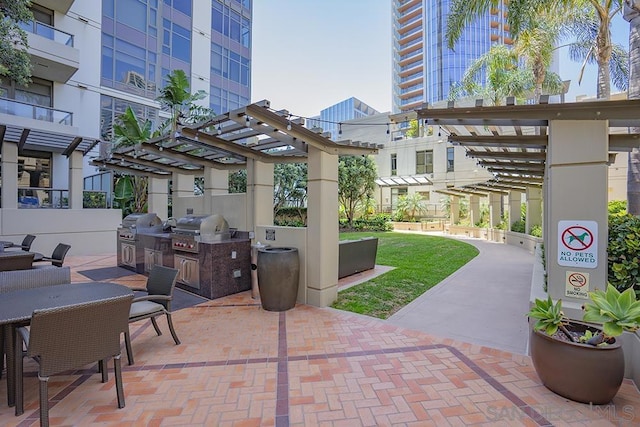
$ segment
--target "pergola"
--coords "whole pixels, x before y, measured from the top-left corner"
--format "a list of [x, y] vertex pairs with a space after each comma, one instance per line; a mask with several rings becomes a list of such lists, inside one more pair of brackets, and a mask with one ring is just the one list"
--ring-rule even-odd
[[81, 151], [83, 156], [89, 153], [100, 141], [99, 139], [78, 136], [19, 126], [11, 124], [0, 124], [0, 144], [10, 141], [17, 143], [18, 153], [25, 149], [47, 151], [60, 152], [68, 157], [76, 150]]
[[245, 168], [248, 159], [268, 163], [306, 162], [310, 145], [328, 154], [341, 155], [359, 155], [376, 154], [381, 145], [364, 142], [343, 140], [337, 142], [330, 139], [329, 133], [321, 133], [321, 129], [306, 129], [302, 119], [293, 119], [286, 110], [277, 111], [271, 110], [269, 101], [263, 100], [217, 116], [203, 123], [180, 126], [180, 130], [174, 134], [145, 141], [138, 146], [118, 147], [93, 160], [93, 164], [101, 168], [133, 174], [157, 177], [168, 177], [175, 173], [190, 175], [202, 175], [205, 167], [209, 167], [220, 170], [236, 170]]

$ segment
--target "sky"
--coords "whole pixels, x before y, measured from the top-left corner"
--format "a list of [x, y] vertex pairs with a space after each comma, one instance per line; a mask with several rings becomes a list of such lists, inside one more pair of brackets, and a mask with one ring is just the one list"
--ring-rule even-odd
[[[252, 89], [252, 102], [268, 99], [273, 109], [287, 109], [293, 116], [310, 117], [320, 114], [320, 110], [354, 96], [382, 113], [391, 111], [392, 54], [391, 47], [391, 0], [254, 0], [253, 6]], [[581, 63], [573, 62], [566, 57], [566, 49], [561, 49], [560, 74], [563, 79], [572, 81], [565, 102], [573, 102], [576, 95], [596, 95], [596, 65], [588, 65], [581, 84], [577, 83]], [[628, 47], [629, 24], [620, 17], [611, 24], [613, 41]]]

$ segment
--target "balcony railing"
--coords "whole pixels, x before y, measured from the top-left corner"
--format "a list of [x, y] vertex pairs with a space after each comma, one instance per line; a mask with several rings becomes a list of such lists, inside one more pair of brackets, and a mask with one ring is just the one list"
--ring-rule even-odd
[[[28, 208], [51, 209], [65, 209], [69, 208], [68, 197], [68, 190], [64, 189], [57, 189], [33, 187], [18, 188], [18, 208], [23, 209]], [[92, 208], [108, 208], [108, 203], [106, 192], [98, 191], [89, 191], [85, 190], [83, 193], [83, 208], [87, 209]]]
[[65, 111], [57, 110], [51, 108], [0, 97], [0, 113], [43, 121], [71, 126], [73, 125], [73, 113]]
[[32, 22], [21, 23], [20, 25], [23, 30], [62, 44], [70, 47], [74, 47], [74, 37], [73, 35], [57, 29], [46, 24], [36, 21], [30, 21]]

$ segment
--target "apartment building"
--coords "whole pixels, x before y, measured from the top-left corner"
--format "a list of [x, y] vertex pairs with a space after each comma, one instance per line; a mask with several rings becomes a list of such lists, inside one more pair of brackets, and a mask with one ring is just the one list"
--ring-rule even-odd
[[[39, 235], [36, 241], [46, 247], [36, 248], [45, 253], [64, 238], [72, 241], [72, 252], [82, 246], [89, 253], [114, 252], [115, 246], [114, 231], [120, 222], [120, 212], [107, 209], [86, 209], [83, 203], [84, 177], [88, 188], [109, 192], [110, 177], [97, 174], [98, 170], [89, 163], [105, 145], [100, 142], [110, 139], [115, 118], [130, 105], [139, 117], [157, 123], [164, 117], [156, 98], [166, 76], [174, 69], [183, 69], [190, 78], [190, 91], [204, 90], [210, 95], [202, 103], [218, 113], [240, 107], [250, 102], [251, 84], [251, 36], [252, 0], [33, 0], [34, 22], [25, 23], [33, 69], [33, 81], [27, 88], [5, 80], [0, 81], [0, 128], [2, 132], [2, 219], [0, 235], [14, 241], [27, 233]], [[88, 243], [84, 237], [89, 231], [110, 236], [104, 244]], [[28, 229], [16, 223], [29, 221]]]
[[508, 26], [505, 21], [507, 1], [502, 1], [487, 14], [474, 21], [462, 34], [453, 51], [447, 47], [445, 33], [451, 0], [393, 0], [392, 23], [393, 102], [392, 107], [394, 113], [412, 111], [424, 103], [431, 103], [448, 99], [450, 88], [455, 84], [461, 81], [465, 71], [472, 62], [490, 49], [491, 45], [497, 43], [512, 44]]

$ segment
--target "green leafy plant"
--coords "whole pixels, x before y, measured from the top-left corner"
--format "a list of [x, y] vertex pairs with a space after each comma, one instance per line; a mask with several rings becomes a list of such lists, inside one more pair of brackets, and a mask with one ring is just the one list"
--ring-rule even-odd
[[618, 212], [613, 214], [609, 215], [609, 226], [607, 251], [608, 261], [608, 282], [614, 286], [620, 291], [630, 288], [634, 288], [636, 295], [640, 294], [640, 218], [635, 216]]
[[538, 237], [542, 237], [542, 227], [539, 225], [533, 225], [530, 229], [529, 233], [531, 236]]
[[555, 304], [549, 295], [547, 300], [536, 299], [534, 305], [529, 312], [528, 316], [537, 320], [533, 328], [540, 331], [544, 330], [545, 333], [549, 335], [554, 335], [559, 329], [563, 329], [567, 319], [565, 317], [562, 311], [562, 301], [558, 300]]
[[590, 302], [585, 305], [584, 321], [594, 322], [603, 324], [603, 332], [606, 336], [613, 337], [621, 335], [625, 331], [635, 331], [640, 328], [640, 301], [637, 300], [634, 290], [630, 288], [621, 293], [613, 286], [609, 284], [606, 291], [598, 290], [589, 293]]

